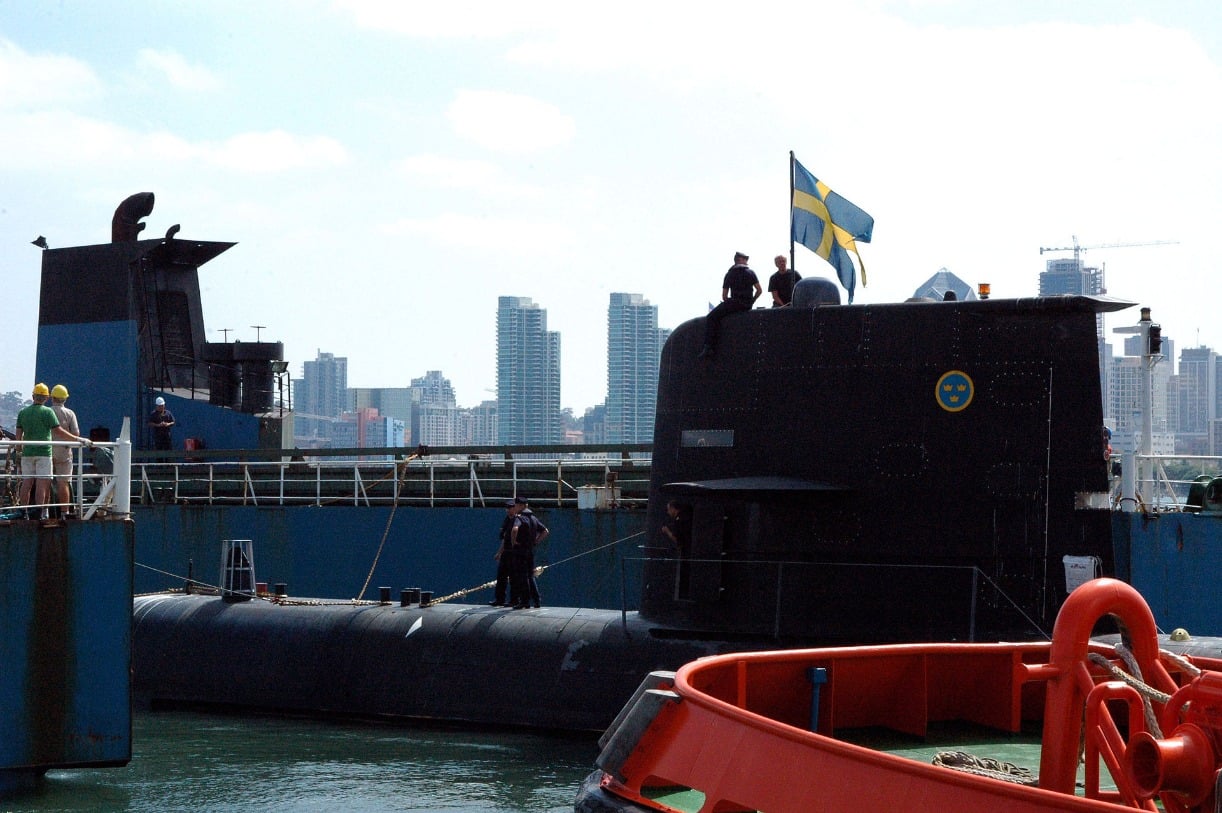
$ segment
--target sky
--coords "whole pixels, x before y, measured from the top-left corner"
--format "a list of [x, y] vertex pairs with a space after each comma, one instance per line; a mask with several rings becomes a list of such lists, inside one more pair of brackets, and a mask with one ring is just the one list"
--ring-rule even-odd
[[[1088, 265], [1103, 266], [1109, 295], [1147, 306], [1177, 347], [1222, 346], [1222, 16], [1214, 0], [1129, 2], [1125, 0], [697, 3], [449, 2], [402, 0], [142, 2], [0, 0], [0, 391], [29, 390], [34, 381], [41, 251], [29, 242], [43, 234], [52, 248], [108, 242], [114, 207], [134, 192], [156, 193], [146, 239], [181, 223], [178, 238], [238, 242], [200, 270], [207, 340], [283, 341], [293, 377], [320, 351], [347, 357], [351, 387], [402, 387], [433, 369], [452, 380], [460, 407], [495, 397], [495, 322], [498, 296], [526, 296], [547, 310], [548, 328], [562, 335], [562, 404], [579, 414], [606, 398], [607, 306], [611, 292], [642, 293], [668, 328], [706, 313], [737, 250], [747, 253], [765, 285], [775, 254], [789, 254], [789, 151], [815, 176], [874, 217], [873, 242], [860, 245], [866, 280], [854, 303], [900, 302], [942, 267], [1001, 298], [1035, 295], [1044, 263], [1078, 242]], [[795, 265], [803, 276], [833, 276], [832, 267], [799, 245]], [[1107, 330], [1138, 321], [1134, 307], [1108, 316]]]

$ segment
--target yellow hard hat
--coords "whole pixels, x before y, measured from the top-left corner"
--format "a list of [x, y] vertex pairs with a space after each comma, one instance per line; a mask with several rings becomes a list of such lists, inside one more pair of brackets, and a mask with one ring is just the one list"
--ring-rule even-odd
[[33, 395], [38, 396], [47, 396], [50, 394], [48, 388], [45, 384], [40, 382], [35, 385], [33, 391]]
[[69, 398], [69, 393], [65, 386], [61, 384], [57, 384], [51, 389], [51, 397], [61, 400], [65, 400]]

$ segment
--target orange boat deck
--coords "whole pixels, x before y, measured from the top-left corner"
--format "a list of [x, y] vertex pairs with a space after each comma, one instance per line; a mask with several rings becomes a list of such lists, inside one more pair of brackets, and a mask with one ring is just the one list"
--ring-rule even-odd
[[[733, 654], [702, 659], [686, 665], [670, 681], [655, 677], [655, 688], [642, 690], [604, 737], [602, 789], [640, 809], [673, 810], [650, 797], [658, 787], [690, 788], [704, 795], [702, 811], [902, 811], [913, 813], [1157, 810], [1155, 797], [1167, 811], [1212, 810], [1219, 755], [1181, 731], [1185, 710], [1174, 698], [1193, 699], [1222, 715], [1202, 683], [1178, 664], [1159, 661], [1154, 621], [1128, 605], [1137, 593], [1121, 583], [1100, 579], [1076, 601], [1085, 606], [1075, 621], [1058, 622], [1053, 643], [900, 645]], [[980, 776], [877, 751], [836, 738], [836, 732], [881, 727], [920, 739], [939, 723], [964, 723], [1013, 734], [1044, 724], [1039, 787]], [[1123, 663], [1113, 650], [1088, 641], [1093, 621], [1105, 614], [1118, 615], [1133, 634], [1133, 653], [1148, 683], [1175, 697], [1154, 709], [1164, 717], [1165, 741], [1147, 733], [1136, 691], [1115, 680], [1106, 667]], [[1081, 742], [1086, 742], [1085, 788], [1075, 789]], [[1217, 731], [1207, 731], [1208, 742], [1222, 743]], [[1220, 662], [1197, 663], [1216, 670]]]

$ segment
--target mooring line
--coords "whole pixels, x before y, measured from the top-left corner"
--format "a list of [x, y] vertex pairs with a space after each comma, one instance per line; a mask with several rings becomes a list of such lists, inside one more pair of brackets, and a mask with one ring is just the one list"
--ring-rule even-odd
[[[253, 597], [281, 604], [320, 606], [363, 605], [378, 605], [382, 602], [367, 601], [360, 597], [349, 600], [328, 601], [315, 599], [291, 599], [281, 596], [255, 596]], [[534, 571], [535, 576], [541, 575], [548, 569], [622, 543], [643, 535], [645, 531], [640, 531], [633, 534], [576, 554], [550, 564], [536, 567]], [[466, 588], [444, 596], [432, 599], [428, 606], [438, 604], [469, 595], [478, 591], [495, 587], [496, 581], [492, 580], [472, 587]], [[220, 587], [141, 563], [135, 562], [135, 566], [147, 569], [156, 573], [196, 585], [220, 593]], [[143, 596], [182, 592], [180, 588], [136, 595]], [[392, 510], [382, 542], [384, 545], [394, 513]], [[373, 575], [372, 568], [360, 595], [362, 597]], [[375, 569], [382, 550], [381, 544], [373, 564]]]

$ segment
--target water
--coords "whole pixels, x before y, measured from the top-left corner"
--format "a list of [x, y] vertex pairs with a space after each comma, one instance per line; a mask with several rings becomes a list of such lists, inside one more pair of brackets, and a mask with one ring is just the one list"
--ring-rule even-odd
[[578, 784], [592, 768], [597, 751], [595, 737], [564, 737], [511, 732], [480, 732], [175, 712], [141, 712], [134, 715], [132, 760], [126, 768], [50, 771], [35, 789], [0, 798], [2, 813], [22, 811], [172, 811], [253, 813], [257, 811], [339, 811], [369, 813], [376, 811], [436, 811], [496, 813], [571, 813]]

